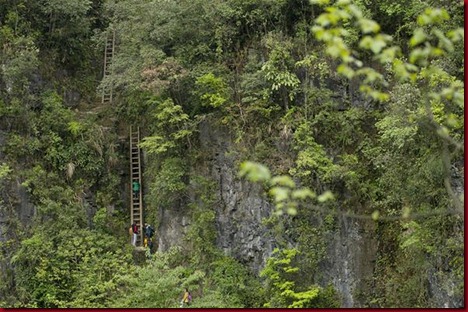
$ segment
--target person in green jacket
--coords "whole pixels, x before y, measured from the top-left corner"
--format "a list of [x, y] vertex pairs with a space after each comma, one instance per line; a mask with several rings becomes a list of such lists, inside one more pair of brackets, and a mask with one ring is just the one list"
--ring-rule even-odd
[[132, 184], [133, 194], [134, 198], [138, 198], [140, 187], [140, 185], [138, 181], [136, 180], [134, 180]]

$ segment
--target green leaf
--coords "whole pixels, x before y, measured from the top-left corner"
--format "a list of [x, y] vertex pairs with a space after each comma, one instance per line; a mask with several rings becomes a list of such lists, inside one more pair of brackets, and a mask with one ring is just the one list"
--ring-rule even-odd
[[346, 6], [351, 4], [352, 3], [351, 0], [338, 0], [336, 3], [337, 6]]
[[0, 165], [0, 181], [2, 180], [9, 175], [12, 171], [6, 163], [4, 163]]
[[371, 216], [374, 221], [377, 221], [379, 219], [380, 215], [379, 211], [375, 210], [372, 214]]
[[427, 35], [426, 34], [422, 28], [418, 28], [414, 31], [413, 35], [410, 40], [410, 46], [413, 47], [423, 42], [427, 39]]
[[349, 79], [351, 79], [354, 77], [355, 73], [355, 71], [350, 67], [345, 64], [340, 64], [337, 68], [337, 72], [342, 75]]
[[[323, 26], [320, 28], [323, 29], [322, 27], [326, 27], [330, 25], [331, 23], [329, 16], [329, 14], [321, 14], [315, 21], [318, 25]], [[315, 31], [316, 31], [319, 29], [317, 28]], [[313, 26], [316, 27], [318, 26]]]
[[373, 37], [366, 35], [360, 40], [359, 45], [360, 48], [368, 50], [371, 49], [371, 46], [373, 42]]
[[72, 135], [76, 136], [84, 130], [83, 126], [79, 122], [75, 121], [70, 121], [68, 124], [68, 129], [72, 134]]
[[454, 42], [455, 42], [459, 41], [464, 40], [464, 29], [462, 28], [459, 28], [452, 30], [447, 33], [447, 37]]
[[449, 52], [453, 52], [454, 50], [454, 46], [452, 42], [443, 34], [443, 32], [438, 29], [433, 29], [433, 32], [439, 40], [439, 46]]
[[376, 54], [377, 54], [387, 45], [385, 41], [381, 35], [374, 37], [374, 39], [371, 44], [371, 49], [375, 55]]
[[348, 7], [349, 11], [358, 19], [362, 19], [363, 15], [362, 11], [361, 10], [357, 5], [351, 4]]
[[285, 201], [289, 199], [290, 191], [290, 189], [285, 187], [274, 187], [269, 190], [269, 194], [274, 197], [275, 202], [280, 202]]
[[324, 202], [326, 201], [333, 200], [334, 198], [334, 196], [332, 192], [330, 191], [325, 191], [325, 192], [318, 196], [317, 200], [320, 202]]
[[376, 55], [376, 59], [377, 59], [382, 63], [388, 63], [393, 62], [399, 53], [400, 52], [400, 48], [395, 46], [393, 46], [382, 50], [380, 54]]
[[438, 24], [449, 19], [450, 19], [450, 17], [448, 13], [445, 9], [433, 8], [427, 8], [424, 13], [419, 16], [418, 16], [417, 20], [418, 24], [422, 26], [432, 24]]
[[311, 5], [312, 4], [316, 4], [321, 6], [328, 5], [330, 2], [330, 0], [310, 0]]
[[248, 161], [246, 161], [242, 163], [241, 162], [239, 174], [241, 177], [245, 177], [249, 180], [253, 182], [265, 182], [270, 180], [271, 179], [271, 175], [269, 169], [265, 166], [259, 163]]
[[287, 175], [279, 175], [281, 176], [276, 176], [271, 179], [271, 184], [274, 185], [279, 185], [288, 187], [293, 188], [295, 187], [295, 184], [291, 177]]
[[376, 33], [380, 31], [380, 25], [374, 21], [369, 19], [363, 18], [359, 20], [360, 28], [361, 26], [361, 31], [365, 34], [372, 33]]
[[428, 53], [429, 53], [427, 49], [417, 48], [412, 51], [409, 59], [410, 63], [414, 64], [421, 63], [423, 66], [428, 63], [427, 62]]
[[315, 198], [316, 196], [315, 192], [311, 191], [309, 188], [305, 188], [305, 187], [303, 188], [294, 190], [292, 193], [292, 198], [297, 199]]

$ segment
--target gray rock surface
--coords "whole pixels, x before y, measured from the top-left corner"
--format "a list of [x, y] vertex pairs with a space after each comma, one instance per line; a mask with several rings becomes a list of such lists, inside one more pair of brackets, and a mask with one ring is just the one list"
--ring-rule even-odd
[[371, 221], [367, 220], [358, 220], [345, 217], [339, 217], [339, 225], [336, 231], [327, 238], [328, 243], [326, 260], [320, 263], [322, 275], [321, 281], [324, 286], [330, 283], [336, 288], [340, 295], [342, 302], [342, 307], [361, 307], [360, 301], [355, 298], [357, 293], [367, 289], [365, 280], [372, 277], [377, 251], [378, 242], [373, 237], [375, 224]]
[[[237, 167], [229, 134], [219, 126], [214, 126], [207, 121], [200, 123], [199, 132], [199, 139], [203, 154], [207, 156], [196, 170], [209, 179], [216, 182], [216, 202], [215, 207], [217, 236], [216, 244], [227, 255], [232, 256], [241, 262], [249, 266], [253, 271], [258, 273], [265, 264], [273, 249], [273, 241], [266, 228], [262, 224], [262, 219], [268, 216], [271, 209], [270, 205], [263, 197], [259, 186], [240, 180], [237, 176], [238, 167]], [[170, 209], [163, 209], [160, 213], [161, 219], [158, 238], [159, 250], [165, 251], [174, 245], [180, 245], [191, 221], [187, 217], [182, 208]]]

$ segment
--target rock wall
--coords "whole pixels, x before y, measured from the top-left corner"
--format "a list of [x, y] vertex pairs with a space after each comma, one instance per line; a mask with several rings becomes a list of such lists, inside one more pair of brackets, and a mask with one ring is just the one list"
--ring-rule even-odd
[[[196, 168], [198, 174], [201, 174], [212, 181], [216, 181], [216, 205], [215, 209], [217, 236], [216, 244], [225, 254], [233, 257], [250, 267], [257, 274], [265, 264], [274, 247], [274, 242], [267, 229], [262, 224], [263, 218], [268, 217], [271, 210], [270, 205], [261, 195], [261, 190], [258, 185], [254, 185], [245, 181], [241, 181], [237, 176], [238, 170], [229, 133], [221, 127], [213, 125], [206, 121], [201, 123], [199, 127], [199, 140], [202, 154], [206, 156]], [[161, 209], [159, 213], [160, 221], [158, 240], [159, 250], [165, 251], [174, 245], [180, 245], [191, 221], [187, 216], [181, 203], [174, 208], [168, 209]]]
[[209, 175], [213, 181], [217, 181], [217, 187], [219, 203], [216, 210], [216, 226], [218, 231], [217, 246], [224, 251], [226, 255], [232, 256], [250, 267], [258, 273], [265, 264], [274, 247], [274, 241], [261, 221], [270, 215], [271, 205], [261, 194], [260, 186], [238, 179], [238, 167], [233, 149], [233, 145], [227, 132], [220, 127], [213, 126], [207, 122], [200, 124], [200, 142], [203, 153], [209, 155], [206, 162], [209, 167]]
[[344, 217], [339, 217], [338, 220], [339, 225], [336, 231], [327, 238], [328, 243], [327, 248], [327, 255], [324, 261], [320, 264], [322, 275], [320, 279], [323, 287], [330, 283], [335, 287], [341, 297], [342, 307], [346, 308], [355, 307], [361, 307], [357, 294], [367, 290], [369, 286], [365, 283], [373, 274], [377, 252], [378, 242], [375, 238], [375, 225], [373, 221], [365, 220], [360, 220]]

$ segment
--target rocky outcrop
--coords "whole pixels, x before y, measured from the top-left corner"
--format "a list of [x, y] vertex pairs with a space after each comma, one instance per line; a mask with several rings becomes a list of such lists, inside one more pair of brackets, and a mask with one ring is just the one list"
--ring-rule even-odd
[[[238, 170], [230, 137], [228, 131], [205, 120], [199, 127], [199, 139], [201, 151], [205, 156], [196, 169], [197, 173], [216, 183], [215, 189], [216, 193], [215, 207], [217, 236], [216, 244], [225, 254], [233, 257], [250, 267], [253, 271], [258, 273], [265, 264], [273, 249], [274, 243], [266, 228], [262, 223], [263, 218], [268, 217], [271, 210], [270, 204], [263, 197], [259, 186], [240, 180], [237, 176]], [[164, 251], [174, 245], [180, 245], [191, 221], [187, 216], [186, 210], [179, 206], [173, 209], [161, 209], [160, 214], [160, 223], [158, 239], [159, 249]]]
[[359, 220], [341, 216], [337, 218], [339, 225], [337, 229], [327, 237], [327, 255], [320, 265], [322, 273], [320, 277], [321, 283], [325, 286], [330, 283], [335, 287], [341, 297], [342, 307], [360, 307], [361, 303], [356, 298], [356, 293], [365, 291], [368, 287], [365, 281], [372, 277], [376, 259], [378, 242], [375, 238], [375, 223], [371, 220]]
[[206, 121], [200, 124], [200, 140], [202, 151], [208, 155], [209, 174], [212, 180], [217, 182], [217, 187], [219, 204], [216, 209], [217, 246], [227, 254], [246, 264], [257, 273], [263, 268], [274, 247], [274, 241], [261, 221], [270, 215], [271, 205], [262, 195], [262, 191], [259, 186], [239, 179], [238, 172], [234, 150], [229, 133], [219, 126], [215, 126]]

